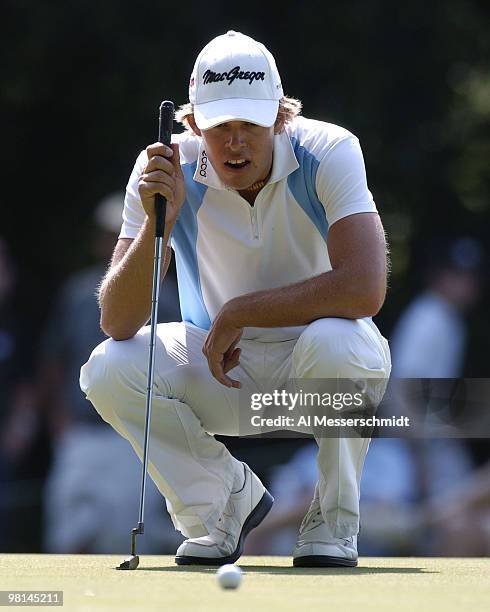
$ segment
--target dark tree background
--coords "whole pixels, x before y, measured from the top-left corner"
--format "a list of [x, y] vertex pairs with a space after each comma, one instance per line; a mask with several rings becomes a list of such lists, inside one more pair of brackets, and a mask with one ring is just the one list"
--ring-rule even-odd
[[[3, 193], [1, 234], [9, 241], [22, 270], [22, 311], [33, 330], [33, 347], [57, 287], [69, 273], [91, 262], [87, 235], [93, 209], [103, 196], [125, 185], [138, 151], [156, 138], [157, 108], [163, 98], [186, 102], [188, 80], [196, 54], [212, 37], [233, 28], [263, 41], [276, 56], [286, 93], [304, 100], [304, 115], [341, 124], [359, 136], [365, 155], [369, 183], [390, 238], [393, 266], [390, 294], [378, 322], [386, 336], [403, 306], [422, 285], [423, 275], [417, 260], [438, 236], [471, 235], [488, 244], [490, 164], [490, 57], [489, 6], [484, 0], [415, 0], [399, 3], [386, 0], [247, 2], [148, 2], [69, 0], [60, 1], [6, 0], [3, 4], [1, 46], [3, 61], [1, 98]], [[488, 376], [487, 354], [490, 341], [487, 291], [472, 318], [467, 375]]]

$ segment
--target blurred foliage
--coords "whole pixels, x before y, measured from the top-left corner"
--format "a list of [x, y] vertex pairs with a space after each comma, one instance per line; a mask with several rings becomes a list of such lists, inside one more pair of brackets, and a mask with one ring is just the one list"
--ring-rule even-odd
[[[209, 39], [229, 29], [238, 29], [264, 42], [276, 56], [286, 93], [303, 99], [305, 115], [341, 124], [359, 136], [365, 155], [368, 179], [390, 238], [393, 266], [390, 294], [379, 321], [386, 332], [410, 297], [421, 287], [422, 275], [415, 258], [438, 235], [473, 235], [485, 243], [489, 225], [490, 137], [489, 2], [472, 0], [390, 2], [383, 0], [249, 2], [236, 5], [220, 0], [210, 3], [190, 1], [182, 3], [70, 0], [59, 1], [7, 0], [3, 3], [1, 44], [4, 66], [1, 92], [4, 184], [7, 190], [2, 228], [27, 276], [26, 295], [37, 295], [25, 314], [42, 320], [54, 290], [68, 273], [90, 262], [89, 232], [93, 208], [102, 197], [125, 184], [138, 151], [156, 138], [157, 108], [161, 99], [187, 100], [187, 83], [196, 54]], [[490, 335], [487, 297], [473, 317], [471, 373], [484, 376]]]

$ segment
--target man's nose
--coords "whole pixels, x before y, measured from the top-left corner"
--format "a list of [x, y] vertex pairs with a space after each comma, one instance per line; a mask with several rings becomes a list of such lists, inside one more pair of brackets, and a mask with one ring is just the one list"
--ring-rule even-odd
[[228, 145], [231, 150], [239, 150], [243, 148], [246, 144], [246, 140], [244, 130], [237, 128], [230, 131], [228, 138]]

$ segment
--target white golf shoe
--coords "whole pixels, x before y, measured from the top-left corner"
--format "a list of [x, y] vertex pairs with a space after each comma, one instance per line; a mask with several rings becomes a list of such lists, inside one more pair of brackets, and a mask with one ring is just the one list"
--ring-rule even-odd
[[316, 490], [315, 496], [306, 515], [303, 520], [293, 554], [293, 566], [298, 567], [333, 567], [342, 566], [352, 567], [357, 566], [358, 555], [357, 550], [357, 535], [346, 538], [332, 538], [327, 532], [327, 527], [322, 516]]
[[206, 536], [188, 539], [183, 542], [177, 550], [175, 560], [178, 565], [220, 565], [233, 563], [242, 555], [245, 539], [249, 532], [260, 524], [271, 508], [274, 500], [258, 478], [244, 462], [244, 484], [240, 490], [231, 494], [215, 528]]

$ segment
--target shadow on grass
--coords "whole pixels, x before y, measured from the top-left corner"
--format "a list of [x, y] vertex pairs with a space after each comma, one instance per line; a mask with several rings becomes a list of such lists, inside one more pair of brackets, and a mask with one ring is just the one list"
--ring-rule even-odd
[[[441, 572], [429, 570], [421, 567], [364, 567], [344, 568], [340, 567], [336, 568], [329, 567], [321, 568], [279, 567], [275, 566], [238, 564], [245, 574], [251, 574], [256, 573], [274, 575], [302, 575], [325, 576], [356, 576], [374, 574], [437, 574]], [[213, 566], [178, 566], [164, 567], [140, 567], [137, 571], [181, 572], [214, 574], [218, 568]]]

